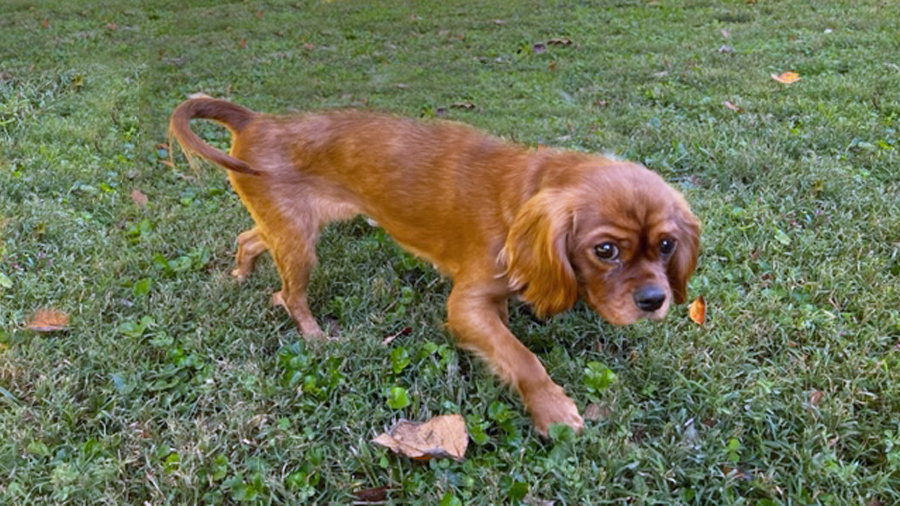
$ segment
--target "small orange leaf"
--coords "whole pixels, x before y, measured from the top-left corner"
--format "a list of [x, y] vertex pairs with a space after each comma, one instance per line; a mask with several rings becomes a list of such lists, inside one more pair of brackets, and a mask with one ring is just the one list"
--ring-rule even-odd
[[783, 84], [792, 84], [800, 80], [802, 78], [796, 72], [787, 71], [780, 74], [771, 74], [771, 77], [775, 80]]
[[144, 193], [137, 189], [135, 189], [131, 192], [131, 196], [133, 200], [139, 207], [143, 208], [147, 206], [148, 202], [148, 197]]
[[46, 29], [50, 28], [50, 23], [49, 19], [44, 19], [42, 22], [42, 26], [45, 30]]
[[263, 19], [264, 17], [264, 12], [261, 10], [256, 13], [257, 20], [258, 19]]
[[33, 331], [46, 333], [66, 330], [69, 321], [69, 317], [66, 313], [52, 309], [41, 309], [36, 311], [31, 320], [26, 324], [26, 328]]
[[463, 460], [468, 443], [468, 436], [464, 419], [460, 414], [437, 416], [425, 422], [413, 422], [402, 419], [387, 433], [382, 434], [371, 441], [415, 460], [429, 460], [433, 458], [452, 458], [458, 461]]
[[694, 301], [690, 304], [689, 309], [689, 316], [692, 321], [699, 325], [704, 325], [706, 317], [706, 305], [704, 297], [700, 296]]
[[118, 28], [117, 24], [110, 22], [106, 24], [106, 29], [110, 31], [116, 31]]
[[247, 43], [246, 39], [241, 39], [239, 42], [239, 46], [241, 49], [245, 49], [247, 47]]

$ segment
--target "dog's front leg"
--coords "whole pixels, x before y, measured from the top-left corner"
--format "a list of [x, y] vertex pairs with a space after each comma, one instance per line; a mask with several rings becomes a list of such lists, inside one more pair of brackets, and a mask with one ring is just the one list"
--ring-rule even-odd
[[583, 421], [574, 402], [564, 392], [563, 388], [554, 383], [537, 357], [532, 353], [513, 335], [504, 322], [506, 299], [504, 288], [489, 284], [459, 284], [455, 286], [448, 300], [448, 315], [449, 327], [458, 339], [460, 346], [473, 352], [486, 361], [497, 375], [518, 390], [526, 407], [532, 416], [536, 430], [546, 436], [551, 424], [567, 424], [579, 433], [583, 426]]

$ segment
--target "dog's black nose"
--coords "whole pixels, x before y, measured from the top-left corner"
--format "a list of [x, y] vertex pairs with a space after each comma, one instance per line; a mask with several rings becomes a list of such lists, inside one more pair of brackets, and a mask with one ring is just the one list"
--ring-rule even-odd
[[633, 293], [633, 299], [636, 305], [642, 310], [648, 312], [653, 312], [660, 308], [663, 304], [666, 298], [666, 293], [661, 287], [654, 285], [646, 285], [636, 289]]

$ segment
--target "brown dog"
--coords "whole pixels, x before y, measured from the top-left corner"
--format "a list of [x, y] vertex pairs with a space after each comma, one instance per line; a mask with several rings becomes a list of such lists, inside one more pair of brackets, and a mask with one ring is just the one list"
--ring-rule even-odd
[[[229, 170], [230, 181], [254, 219], [255, 228], [240, 234], [235, 277], [244, 278], [252, 271], [255, 257], [269, 249], [282, 279], [282, 288], [272, 299], [285, 307], [306, 337], [323, 335], [307, 304], [307, 282], [316, 260], [315, 246], [319, 230], [329, 222], [363, 214], [371, 217], [407, 250], [427, 260], [455, 282], [448, 301], [448, 324], [461, 346], [481, 356], [502, 379], [517, 388], [540, 433], [545, 434], [552, 423], [564, 423], [579, 431], [584, 424], [575, 404], [549, 376], [540, 362], [507, 328], [507, 299], [514, 294], [531, 305], [540, 317], [570, 309], [581, 295], [590, 307], [612, 324], [630, 324], [642, 318], [663, 319], [673, 301], [684, 302], [687, 282], [695, 267], [699, 244], [699, 222], [682, 196], [654, 173], [639, 165], [581, 153], [520, 147], [486, 135], [464, 125], [445, 121], [425, 122], [362, 111], [336, 111], [290, 116], [263, 115], [222, 100], [194, 97], [175, 108], [170, 128], [187, 153], [197, 154]], [[211, 147], [192, 132], [188, 122], [196, 117], [223, 123], [234, 135], [230, 156]]]

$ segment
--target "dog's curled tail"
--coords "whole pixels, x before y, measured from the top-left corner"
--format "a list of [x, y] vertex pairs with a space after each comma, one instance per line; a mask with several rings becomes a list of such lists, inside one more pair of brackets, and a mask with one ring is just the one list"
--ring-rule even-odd
[[262, 174], [258, 170], [251, 168], [248, 164], [229, 155], [211, 146], [205, 142], [191, 130], [189, 124], [192, 119], [207, 119], [221, 123], [234, 135], [240, 133], [257, 113], [227, 101], [205, 98], [192, 98], [180, 104], [173, 112], [170, 122], [170, 132], [177, 139], [188, 158], [193, 154], [197, 154], [208, 160], [229, 170], [242, 173], [255, 175]]

